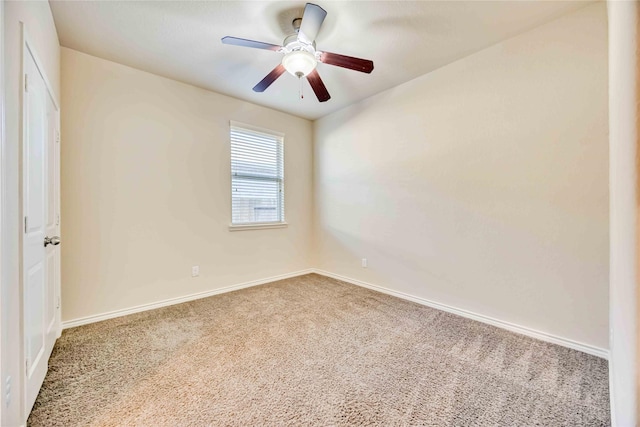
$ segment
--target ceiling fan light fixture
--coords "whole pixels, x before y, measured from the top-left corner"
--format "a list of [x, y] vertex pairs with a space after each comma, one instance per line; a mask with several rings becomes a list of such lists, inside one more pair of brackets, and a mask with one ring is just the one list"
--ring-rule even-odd
[[282, 64], [287, 71], [291, 74], [298, 77], [306, 76], [314, 70], [317, 64], [317, 60], [313, 54], [307, 51], [301, 50], [297, 50], [285, 54], [282, 60]]

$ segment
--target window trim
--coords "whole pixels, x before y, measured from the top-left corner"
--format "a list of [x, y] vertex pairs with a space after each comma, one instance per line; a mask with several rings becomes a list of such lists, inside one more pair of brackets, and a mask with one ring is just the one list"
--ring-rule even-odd
[[232, 224], [229, 225], [229, 231], [242, 231], [246, 230], [267, 229], [284, 228], [288, 227], [288, 222], [271, 222], [269, 223], [258, 223], [240, 224], [236, 225]]
[[[283, 219], [282, 221], [246, 223], [241, 223], [235, 224], [232, 222], [233, 214], [233, 194], [232, 175], [230, 170], [229, 176], [230, 178], [229, 186], [230, 192], [230, 217], [231, 221], [228, 227], [229, 231], [238, 231], [251, 230], [266, 229], [285, 228], [289, 225], [286, 221], [285, 208], [287, 203], [283, 203], [281, 215]], [[240, 128], [255, 132], [277, 137], [282, 139], [282, 163], [283, 171], [282, 184], [283, 200], [286, 200], [284, 171], [285, 161], [285, 150], [284, 143], [285, 133], [252, 125], [241, 122], [229, 120], [229, 157], [231, 160], [231, 139], [230, 141], [231, 130], [233, 127]], [[228, 164], [231, 166], [231, 162]]]

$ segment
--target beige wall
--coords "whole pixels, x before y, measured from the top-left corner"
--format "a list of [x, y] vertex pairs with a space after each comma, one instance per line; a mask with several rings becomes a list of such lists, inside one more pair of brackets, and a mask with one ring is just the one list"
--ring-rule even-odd
[[639, 251], [638, 205], [640, 201], [638, 174], [639, 110], [640, 45], [638, 39], [640, 9], [637, 2], [608, 1], [609, 23], [609, 48], [610, 80], [609, 105], [610, 135], [610, 228], [611, 232], [610, 275], [610, 325], [611, 329], [610, 368], [610, 388], [612, 407], [612, 425], [629, 426], [638, 425], [640, 407], [638, 403], [640, 384], [640, 356], [638, 335], [639, 327], [638, 305]]
[[[62, 271], [63, 321], [178, 297], [310, 268], [312, 181], [312, 124], [307, 120], [167, 79], [62, 47], [62, 233], [64, 237]], [[230, 171], [229, 120], [285, 132], [285, 197], [287, 228], [230, 232]], [[200, 265], [200, 277], [191, 278], [191, 265]]]
[[[608, 348], [608, 254], [607, 21], [605, 4], [599, 3], [508, 40], [316, 121], [314, 128], [314, 163], [316, 266], [324, 270], [604, 349]], [[369, 265], [366, 270], [359, 265], [366, 256]]]
[[[21, 221], [19, 207], [19, 151], [21, 64], [21, 49], [22, 43], [20, 22], [24, 23], [31, 44], [34, 48], [56, 97], [60, 95], [60, 50], [54, 21], [47, 1], [20, 2], [8, 1], [4, 2], [5, 115], [5, 143], [2, 148], [2, 189], [3, 193], [2, 220], [2, 262], [1, 269], [2, 322], [2, 353], [0, 357], [2, 375], [1, 386], [3, 406], [1, 410], [1, 426], [15, 426], [24, 423], [20, 395], [22, 391], [22, 381], [24, 366], [22, 351], [23, 341], [20, 334], [21, 314], [20, 308], [21, 304], [19, 281], [19, 237]], [[11, 403], [8, 407], [4, 406], [6, 379], [10, 375], [12, 379], [12, 394]]]

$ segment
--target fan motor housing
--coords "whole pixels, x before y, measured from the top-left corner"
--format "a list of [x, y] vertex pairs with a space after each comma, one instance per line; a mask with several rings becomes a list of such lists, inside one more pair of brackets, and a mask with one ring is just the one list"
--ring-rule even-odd
[[283, 51], [286, 53], [294, 51], [303, 50], [308, 52], [316, 56], [316, 51], [315, 46], [316, 48], [315, 40], [312, 44], [307, 44], [299, 40], [297, 34], [293, 34], [286, 37], [282, 43], [283, 47]]

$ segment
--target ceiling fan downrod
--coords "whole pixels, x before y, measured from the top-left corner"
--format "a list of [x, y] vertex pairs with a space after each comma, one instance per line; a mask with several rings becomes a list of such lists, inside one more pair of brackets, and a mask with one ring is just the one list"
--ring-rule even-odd
[[297, 18], [293, 19], [292, 23], [293, 29], [295, 34], [298, 34], [301, 26], [302, 20], [301, 16]]

